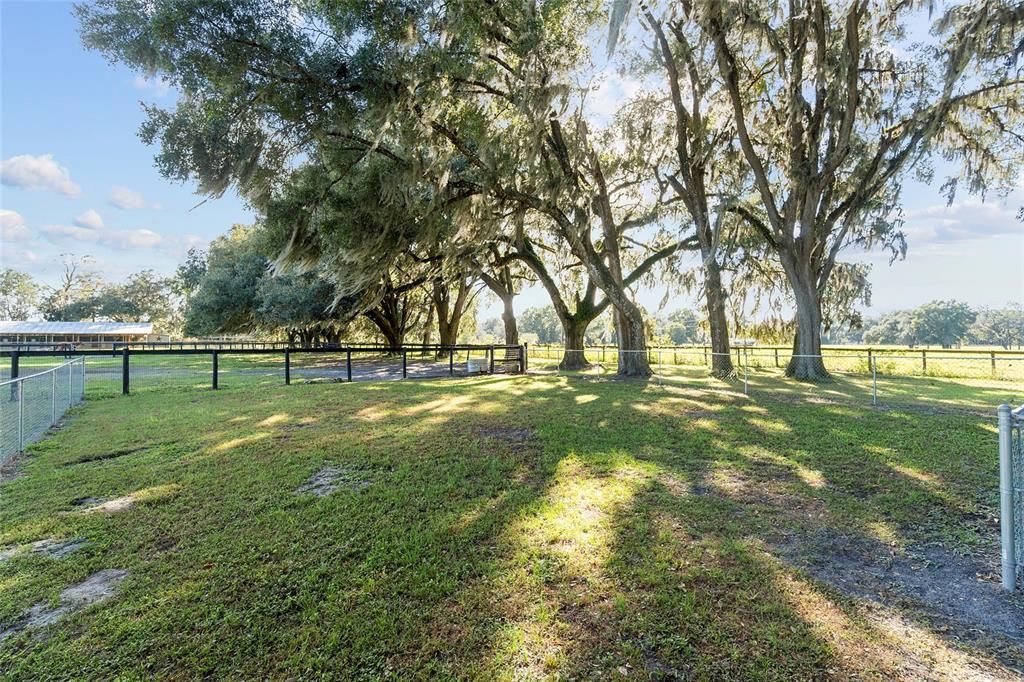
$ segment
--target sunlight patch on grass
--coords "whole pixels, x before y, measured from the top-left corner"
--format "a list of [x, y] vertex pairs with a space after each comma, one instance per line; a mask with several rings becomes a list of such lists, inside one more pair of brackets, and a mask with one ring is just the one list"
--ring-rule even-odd
[[771, 419], [755, 418], [748, 419], [748, 423], [752, 426], [763, 432], [771, 434], [787, 434], [792, 432], [792, 428], [787, 424], [779, 420]]
[[893, 525], [887, 522], [879, 520], [880, 521], [871, 521], [866, 524], [866, 529], [877, 539], [886, 545], [895, 547], [901, 545], [899, 536]]
[[893, 470], [903, 475], [927, 484], [934, 484], [938, 482], [935, 476], [930, 474], [908, 466], [890, 462], [889, 465]]
[[819, 471], [803, 465], [799, 463], [793, 462], [792, 464], [798, 477], [807, 485], [816, 489], [823, 489], [826, 485], [826, 481], [823, 474]]
[[652, 478], [653, 469], [623, 460], [608, 470], [596, 472], [575, 455], [570, 455], [560, 462], [549, 489], [539, 507], [508, 528], [507, 533], [517, 564], [523, 566], [503, 575], [501, 593], [508, 595], [504, 608], [510, 620], [499, 632], [495, 644], [492, 663], [497, 669], [512, 669], [516, 679], [544, 676], [561, 667], [574, 649], [587, 639], [599, 635], [587, 626], [608, 603], [607, 595], [615, 591], [606, 572], [615, 536], [615, 514], [630, 503], [639, 489]]
[[392, 416], [393, 412], [393, 405], [384, 402], [383, 404], [371, 405], [359, 410], [354, 414], [354, 418], [363, 421], [375, 422], [384, 420]]
[[403, 416], [417, 416], [425, 413], [442, 414], [461, 412], [467, 410], [469, 404], [478, 403], [473, 396], [464, 394], [455, 396], [447, 396], [434, 400], [414, 405], [404, 409], [399, 413]]
[[596, 475], [590, 472], [579, 458], [571, 456], [560, 462], [551, 487], [540, 510], [525, 519], [511, 530], [512, 536], [519, 538], [520, 545], [530, 551], [560, 555], [565, 561], [564, 568], [573, 575], [597, 577], [607, 557], [611, 515], [629, 501], [641, 484], [649, 479], [650, 473], [624, 464], [605, 475]]
[[223, 452], [235, 449], [257, 443], [271, 437], [273, 434], [269, 432], [258, 432], [250, 435], [233, 438], [216, 445], [211, 448], [211, 452]]
[[278, 413], [273, 415], [272, 415], [257, 423], [257, 426], [262, 427], [270, 427], [282, 423], [284, 423], [290, 420], [290, 415], [286, 413]]

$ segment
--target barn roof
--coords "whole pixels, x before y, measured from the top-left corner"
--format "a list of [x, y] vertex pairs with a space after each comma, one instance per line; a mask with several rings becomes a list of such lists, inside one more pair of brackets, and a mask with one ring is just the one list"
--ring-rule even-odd
[[22, 334], [27, 335], [47, 335], [51, 334], [66, 335], [142, 335], [153, 334], [153, 322], [75, 322], [53, 321], [0, 321], [0, 335]]

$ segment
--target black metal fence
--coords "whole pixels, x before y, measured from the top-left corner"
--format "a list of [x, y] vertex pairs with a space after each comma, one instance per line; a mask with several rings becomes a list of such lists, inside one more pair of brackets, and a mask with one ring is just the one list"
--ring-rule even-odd
[[217, 388], [245, 383], [345, 382], [427, 378], [525, 372], [528, 365], [525, 346], [489, 345], [424, 345], [393, 347], [364, 345], [354, 346], [324, 346], [315, 348], [277, 347], [258, 347], [222, 346], [203, 348], [150, 348], [126, 346], [109, 350], [0, 350], [0, 378], [11, 379], [43, 371], [67, 358], [85, 357], [85, 377], [90, 385], [100, 384], [126, 395], [136, 389], [172, 386]]

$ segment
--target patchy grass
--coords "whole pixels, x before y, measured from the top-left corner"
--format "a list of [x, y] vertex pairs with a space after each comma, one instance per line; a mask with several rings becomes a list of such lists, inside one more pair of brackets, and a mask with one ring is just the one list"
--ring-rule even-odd
[[[13, 679], [86, 678], [571, 678], [688, 679], [1013, 678], [1024, 664], [1021, 604], [997, 592], [996, 475], [993, 419], [956, 408], [956, 383], [941, 384], [945, 410], [886, 408], [765, 391], [745, 396], [732, 384], [605, 382], [553, 376], [459, 380], [282, 386], [275, 381], [224, 382], [221, 389], [147, 390], [126, 398], [95, 391], [62, 430], [32, 448], [19, 476], [0, 485], [0, 549], [38, 541], [86, 540], [77, 551], [60, 557], [20, 550], [0, 563], [0, 631], [43, 602], [58, 608], [65, 590], [104, 570], [126, 571], [115, 596], [42, 628], [27, 629], [0, 643], [0, 672]], [[344, 474], [329, 495], [296, 494], [325, 471]], [[987, 388], [960, 386], [968, 407], [981, 409]]]

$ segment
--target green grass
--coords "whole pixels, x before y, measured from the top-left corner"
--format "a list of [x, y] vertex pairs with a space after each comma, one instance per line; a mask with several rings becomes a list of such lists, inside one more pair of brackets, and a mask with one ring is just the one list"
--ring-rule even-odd
[[[876, 409], [846, 400], [857, 385], [820, 387], [844, 399], [813, 403], [780, 392], [786, 383], [771, 375], [748, 398], [738, 384], [685, 375], [659, 384], [545, 376], [285, 386], [276, 378], [245, 374], [216, 392], [204, 389], [143, 390], [125, 399], [97, 384], [61, 430], [34, 447], [18, 478], [0, 485], [0, 546], [51, 538], [88, 538], [88, 546], [60, 560], [26, 553], [0, 564], [0, 626], [101, 568], [130, 570], [118, 597], [67, 619], [39, 637], [26, 632], [0, 644], [0, 671], [12, 679], [273, 678], [593, 678], [802, 679], [899, 676], [908, 657], [927, 662], [940, 675], [980, 669], [1006, 673], [988, 649], [957, 641], [903, 605], [874, 605], [842, 594], [783, 561], [778, 548], [831, 528], [895, 553], [926, 545], [990, 559], [996, 549], [990, 519], [998, 502], [992, 419], [954, 406], [991, 409], [999, 387], [938, 382], [928, 387], [950, 410]], [[293, 492], [326, 462], [367, 483], [320, 498]], [[135, 507], [116, 514], [82, 514], [70, 502], [81, 497], [112, 498], [134, 495]], [[116, 458], [75, 462], [122, 451]]]

